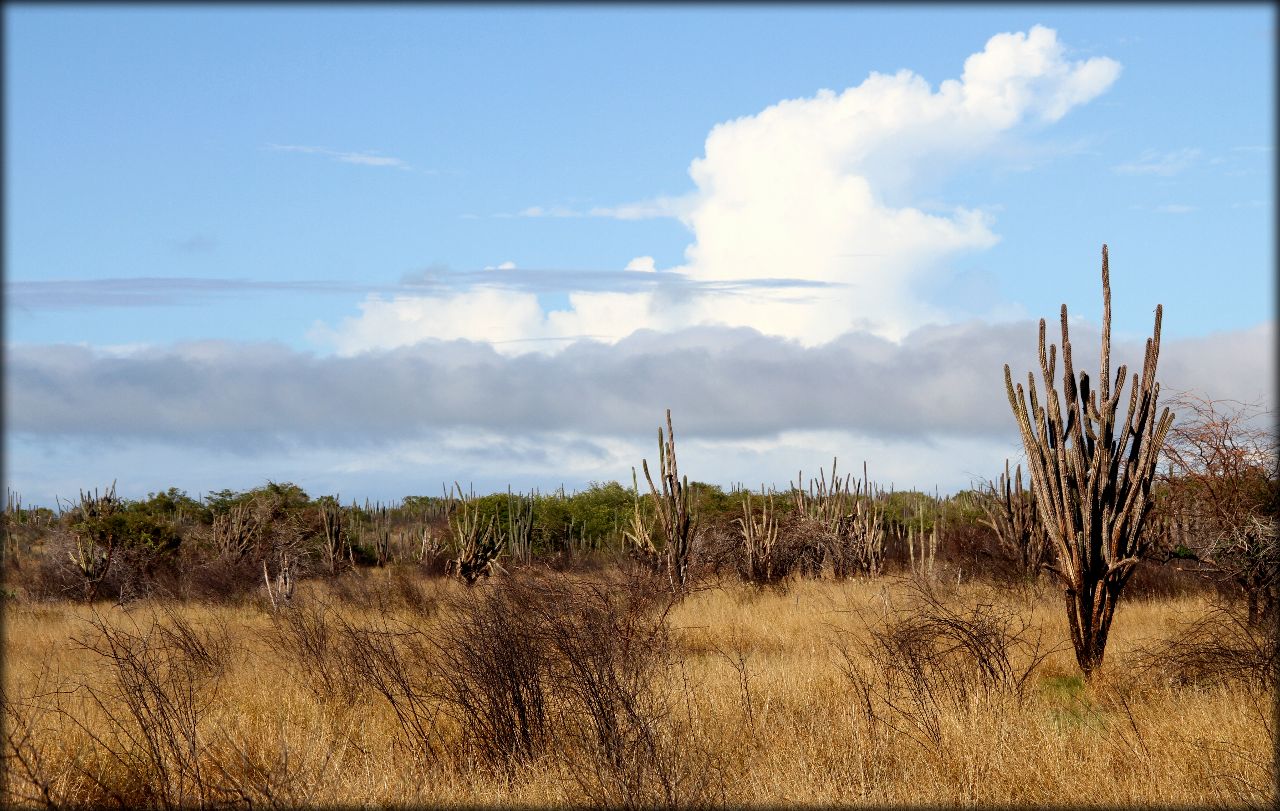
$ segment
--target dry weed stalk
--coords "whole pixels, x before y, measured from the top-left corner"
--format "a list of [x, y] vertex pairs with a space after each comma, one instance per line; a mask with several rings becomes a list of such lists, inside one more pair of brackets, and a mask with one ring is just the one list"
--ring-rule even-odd
[[1056, 344], [1046, 350], [1046, 322], [1041, 318], [1039, 329], [1039, 356], [1046, 402], [1043, 407], [1038, 400], [1034, 374], [1029, 373], [1027, 393], [1019, 383], [1015, 389], [1009, 365], [1004, 365], [1008, 400], [1018, 422], [1029, 463], [1036, 503], [1057, 553], [1057, 564], [1051, 568], [1064, 585], [1070, 631], [1079, 666], [1086, 675], [1100, 667], [1118, 596], [1150, 545], [1143, 530], [1159, 453], [1174, 417], [1167, 408], [1157, 417], [1159, 386], [1155, 379], [1163, 308], [1157, 304], [1153, 336], [1148, 339], [1141, 379], [1135, 372], [1124, 420], [1116, 420], [1127, 367], [1120, 365], [1112, 388], [1110, 372], [1110, 343], [1111, 303], [1107, 246], [1102, 246], [1103, 320], [1099, 390], [1092, 390], [1089, 375], [1081, 371], [1077, 387], [1068, 330], [1067, 306], [1062, 304], [1060, 319], [1063, 350], [1062, 400], [1054, 386]]

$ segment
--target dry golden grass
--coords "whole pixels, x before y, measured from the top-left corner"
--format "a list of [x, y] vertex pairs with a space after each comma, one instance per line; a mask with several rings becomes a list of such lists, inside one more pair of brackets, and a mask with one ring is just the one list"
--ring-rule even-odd
[[[888, 578], [875, 581], [797, 581], [785, 593], [733, 584], [697, 591], [670, 610], [675, 666], [662, 671], [670, 713], [654, 722], [665, 770], [680, 785], [675, 801], [750, 806], [807, 805], [1274, 806], [1272, 696], [1239, 683], [1209, 687], [1177, 686], [1135, 676], [1128, 665], [1140, 644], [1175, 634], [1180, 624], [1210, 608], [1198, 599], [1122, 603], [1102, 673], [1091, 685], [1081, 681], [1068, 645], [1061, 599], [1053, 590], [1016, 594], [969, 583], [942, 591], [948, 606], [986, 601], [1018, 612], [1054, 651], [1035, 667], [1024, 692], [974, 693], [963, 706], [941, 706], [935, 739], [913, 733], [912, 721], [866, 701], [846, 670], [858, 657], [889, 610], [911, 604], [907, 584]], [[196, 628], [224, 634], [232, 646], [224, 670], [199, 685], [196, 765], [218, 801], [274, 805], [540, 806], [645, 800], [642, 795], [609, 793], [610, 771], [584, 766], [586, 754], [571, 746], [554, 746], [505, 775], [474, 760], [460, 724], [441, 714], [432, 728], [434, 757], [405, 737], [390, 704], [368, 688], [349, 696], [323, 693], [305, 663], [274, 645], [272, 617], [264, 603], [235, 606], [177, 605], [170, 610]], [[13, 714], [7, 721], [5, 805], [84, 804], [199, 802], [199, 793], [145, 795], [138, 781], [157, 778], [140, 755], [142, 744], [112, 735], [108, 717], [127, 718], [109, 696], [95, 706], [88, 688], [107, 696], [110, 661], [72, 642], [101, 638], [93, 618], [141, 634], [161, 608], [13, 604], [6, 610], [4, 690]], [[355, 627], [407, 621], [431, 634], [449, 614], [447, 610], [412, 611], [403, 599], [386, 609], [337, 600], [331, 584], [305, 583], [294, 602], [329, 604]], [[346, 589], [391, 594], [393, 574], [373, 571]], [[462, 589], [453, 582], [421, 581], [425, 606]]]

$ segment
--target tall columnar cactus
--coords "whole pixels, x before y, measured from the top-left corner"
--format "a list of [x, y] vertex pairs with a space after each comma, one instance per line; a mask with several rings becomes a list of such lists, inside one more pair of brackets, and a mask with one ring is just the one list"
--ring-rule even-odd
[[642, 460], [642, 467], [649, 485], [660, 529], [664, 537], [667, 570], [673, 591], [682, 593], [687, 587], [697, 523], [687, 479], [681, 479], [678, 472], [671, 411], [666, 409], [667, 432], [664, 438], [662, 427], [657, 430], [660, 462], [661, 495], [654, 483], [646, 460]]
[[1019, 425], [1029, 463], [1037, 506], [1057, 555], [1056, 565], [1049, 568], [1063, 582], [1071, 636], [1080, 668], [1088, 676], [1100, 666], [1118, 596], [1148, 547], [1143, 531], [1160, 449], [1174, 417], [1167, 408], [1156, 417], [1159, 386], [1155, 379], [1163, 308], [1157, 304], [1153, 336], [1147, 340], [1141, 379], [1135, 372], [1124, 420], [1116, 419], [1127, 367], [1121, 364], [1112, 386], [1110, 375], [1110, 331], [1111, 309], [1107, 245], [1102, 246], [1103, 321], [1098, 389], [1092, 389], [1089, 374], [1081, 372], [1077, 386], [1068, 331], [1067, 306], [1061, 308], [1063, 374], [1061, 400], [1054, 384], [1056, 345], [1046, 350], [1044, 319], [1039, 324], [1039, 357], [1045, 394], [1045, 405], [1038, 401], [1034, 374], [1028, 373], [1028, 391], [1013, 383], [1009, 365], [1004, 368], [1008, 400]]

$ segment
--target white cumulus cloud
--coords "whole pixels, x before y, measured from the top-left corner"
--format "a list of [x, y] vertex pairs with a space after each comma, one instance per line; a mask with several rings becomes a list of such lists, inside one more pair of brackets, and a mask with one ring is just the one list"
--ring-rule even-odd
[[[679, 266], [659, 270], [650, 257], [636, 257], [626, 269], [675, 272], [693, 282], [798, 278], [835, 285], [801, 292], [763, 287], [664, 297], [657, 292], [571, 294], [571, 309], [543, 313], [529, 296], [478, 289], [468, 293], [366, 301], [359, 316], [314, 332], [344, 353], [412, 343], [414, 338], [466, 338], [474, 340], [546, 339], [591, 334], [615, 340], [638, 328], [670, 330], [693, 325], [744, 326], [813, 347], [856, 328], [895, 341], [923, 324], [948, 321], [948, 314], [925, 302], [920, 294], [957, 254], [992, 247], [998, 240], [990, 213], [972, 208], [928, 209], [913, 200], [916, 184], [969, 160], [992, 154], [1019, 125], [1048, 125], [1105, 91], [1119, 77], [1120, 64], [1104, 57], [1071, 62], [1053, 30], [1038, 25], [1026, 33], [999, 33], [965, 61], [961, 76], [934, 87], [915, 72], [873, 73], [857, 86], [779, 102], [755, 114], [718, 124], [707, 136], [704, 153], [688, 167], [695, 188], [684, 196], [591, 211], [588, 215], [624, 218], [677, 217], [694, 235]], [[532, 207], [523, 216], [578, 216], [569, 209]], [[509, 318], [495, 313], [493, 307], [511, 307]]]

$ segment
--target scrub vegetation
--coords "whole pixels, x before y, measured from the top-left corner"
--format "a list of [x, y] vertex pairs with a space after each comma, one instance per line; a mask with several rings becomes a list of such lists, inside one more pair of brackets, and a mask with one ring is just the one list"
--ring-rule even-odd
[[[461, 487], [388, 505], [311, 496], [290, 482], [192, 497], [175, 489], [128, 501], [108, 486], [52, 508], [29, 508], [9, 492], [4, 511], [3, 785], [5, 807], [520, 806], [1034, 805], [1275, 807], [1277, 574], [1275, 432], [1257, 427], [1258, 409], [1187, 392], [1171, 399], [1177, 420], [1158, 411], [1159, 319], [1121, 421], [1122, 366], [1110, 388], [1108, 329], [1104, 328], [1099, 392], [1072, 368], [1064, 307], [1061, 394], [1054, 380], [1057, 348], [1041, 346], [1043, 402], [1007, 378], [1011, 406], [1026, 445], [1030, 482], [1019, 465], [954, 496], [893, 491], [832, 465], [779, 490], [724, 489], [689, 479], [679, 468], [672, 414], [659, 429], [656, 465], [642, 460], [629, 488], [612, 481], [577, 492], [476, 494]], [[1111, 312], [1104, 246], [1104, 299]]]

